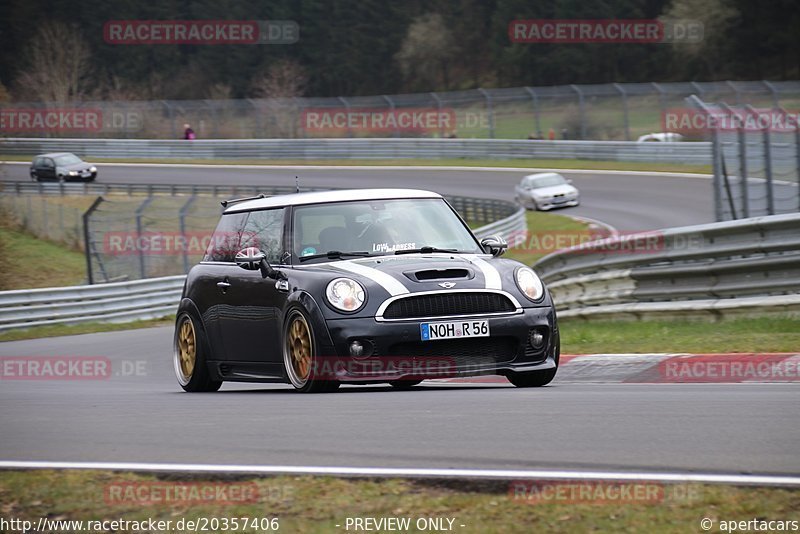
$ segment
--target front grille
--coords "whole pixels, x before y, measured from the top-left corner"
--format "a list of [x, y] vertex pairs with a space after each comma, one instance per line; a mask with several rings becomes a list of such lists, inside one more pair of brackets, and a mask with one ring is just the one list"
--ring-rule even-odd
[[460, 368], [471, 365], [502, 363], [513, 361], [520, 346], [518, 340], [513, 337], [484, 337], [430, 341], [426, 342], [404, 342], [395, 344], [389, 347], [390, 355], [399, 358], [440, 358], [444, 360], [450, 365]]
[[448, 316], [493, 313], [506, 313], [515, 311], [515, 306], [506, 296], [497, 293], [483, 292], [466, 292], [462, 293], [452, 293], [410, 296], [392, 302], [384, 312], [383, 317], [387, 319], [394, 319]]

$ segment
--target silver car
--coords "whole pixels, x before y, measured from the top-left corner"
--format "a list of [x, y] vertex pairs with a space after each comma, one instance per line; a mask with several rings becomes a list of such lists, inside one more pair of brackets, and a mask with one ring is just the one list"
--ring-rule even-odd
[[578, 189], [572, 185], [570, 180], [565, 179], [562, 175], [555, 173], [540, 173], [525, 176], [515, 188], [515, 199], [518, 203], [526, 208], [545, 211], [557, 207], [578, 206], [580, 202], [580, 195]]

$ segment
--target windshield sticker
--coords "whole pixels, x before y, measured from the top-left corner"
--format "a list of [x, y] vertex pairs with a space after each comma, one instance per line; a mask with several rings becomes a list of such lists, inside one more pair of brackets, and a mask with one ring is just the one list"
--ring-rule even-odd
[[301, 252], [301, 256], [306, 256], [316, 254], [317, 250], [313, 247], [305, 247]]
[[413, 249], [417, 248], [415, 242], [410, 242], [406, 243], [397, 243], [390, 246], [388, 243], [372, 243], [372, 252], [393, 252], [401, 250], [406, 250]]

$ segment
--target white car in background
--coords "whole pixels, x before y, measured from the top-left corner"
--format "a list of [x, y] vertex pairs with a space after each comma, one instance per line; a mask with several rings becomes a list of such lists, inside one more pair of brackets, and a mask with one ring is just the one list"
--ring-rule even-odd
[[669, 132], [663, 132], [659, 133], [652, 133], [640, 136], [636, 141], [640, 143], [645, 142], [681, 142], [684, 138], [681, 134]]
[[577, 188], [571, 185], [571, 181], [566, 179], [558, 173], [540, 173], [525, 176], [515, 188], [515, 200], [525, 208], [543, 211], [558, 207], [578, 206], [580, 202], [580, 194]]

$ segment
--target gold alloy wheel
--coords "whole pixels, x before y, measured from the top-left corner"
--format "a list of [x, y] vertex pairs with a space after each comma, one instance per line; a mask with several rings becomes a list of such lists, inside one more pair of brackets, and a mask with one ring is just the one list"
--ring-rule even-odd
[[195, 330], [191, 318], [186, 314], [179, 328], [177, 336], [176, 359], [176, 369], [183, 384], [188, 383], [192, 376], [196, 362], [197, 351]]
[[298, 312], [292, 318], [288, 330], [287, 342], [288, 353], [290, 357], [291, 372], [296, 380], [296, 385], [303, 385], [309, 379], [312, 363], [312, 345], [311, 334], [307, 323], [303, 315]]

